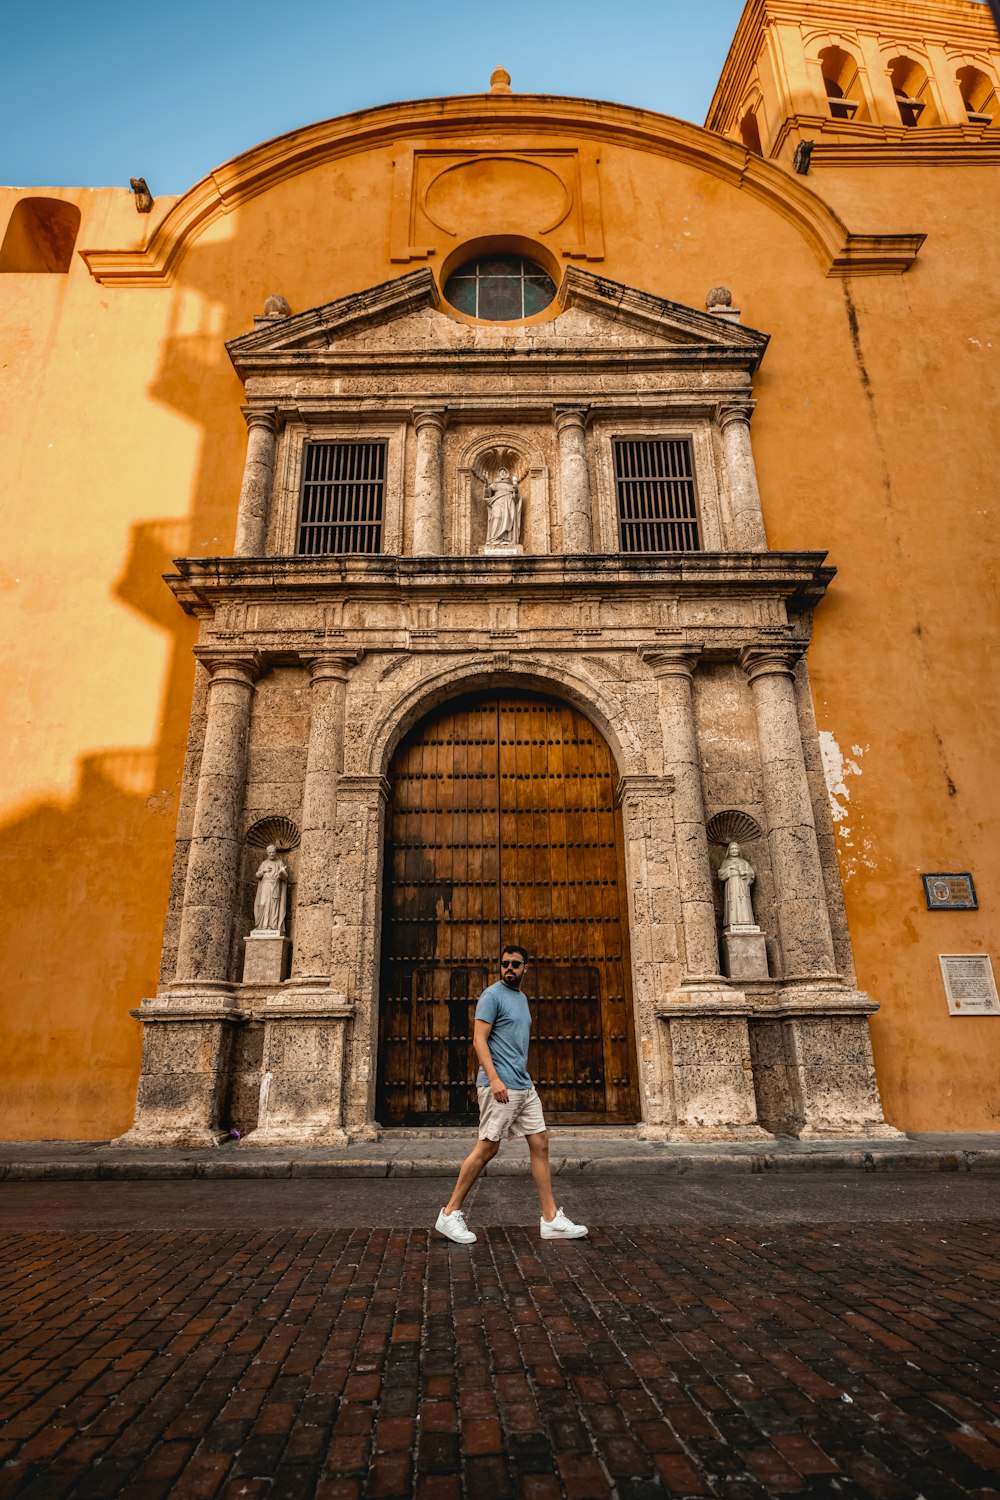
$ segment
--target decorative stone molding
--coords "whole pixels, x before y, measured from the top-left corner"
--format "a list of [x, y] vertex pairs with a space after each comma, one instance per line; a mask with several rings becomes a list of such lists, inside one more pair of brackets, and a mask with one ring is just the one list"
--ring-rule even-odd
[[245, 843], [254, 848], [266, 848], [271, 844], [280, 852], [286, 852], [299, 846], [301, 836], [297, 823], [286, 817], [275, 815], [260, 819], [253, 824], [245, 835]]
[[638, 652], [639, 658], [650, 667], [656, 677], [680, 676], [687, 679], [691, 679], [702, 657], [704, 646], [700, 643], [682, 643], [652, 647], [639, 647]]
[[713, 815], [707, 822], [706, 831], [709, 842], [716, 845], [725, 846], [732, 842], [742, 843], [750, 843], [763, 837], [763, 831], [757, 821], [750, 815], [738, 809], [725, 809]]
[[773, 644], [764, 642], [745, 646], [739, 651], [738, 662], [751, 684], [763, 676], [778, 675], [794, 678], [795, 666], [805, 651], [804, 643]]
[[[589, 160], [596, 160], [600, 141], [636, 146], [727, 182], [790, 222], [810, 246], [827, 275], [898, 273], [909, 269], [925, 237], [921, 234], [854, 235], [821, 196], [778, 164], [759, 159], [723, 136], [681, 121], [626, 106], [537, 96], [485, 96], [388, 105], [317, 123], [255, 147], [214, 170], [173, 204], [143, 248], [82, 249], [81, 255], [91, 275], [104, 285], [169, 286], [184, 252], [214, 222], [272, 186], [352, 151], [365, 152], [388, 140], [399, 141], [393, 190], [392, 258], [404, 260], [429, 254], [431, 246], [412, 246], [413, 150], [407, 139], [441, 138], [465, 142], [482, 132], [518, 147], [527, 129], [537, 141], [537, 130], [565, 135], [596, 136]], [[602, 257], [600, 215], [585, 211], [583, 255]], [[584, 203], [599, 204], [596, 169]]]
[[616, 790], [616, 799], [622, 807], [627, 807], [634, 803], [639, 803], [647, 799], [655, 799], [672, 796], [674, 789], [674, 777], [669, 775], [628, 774], [620, 778]]

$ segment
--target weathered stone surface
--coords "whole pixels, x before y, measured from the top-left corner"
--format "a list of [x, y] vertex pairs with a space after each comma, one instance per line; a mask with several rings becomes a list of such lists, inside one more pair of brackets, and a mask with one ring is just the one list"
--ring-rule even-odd
[[[753, 847], [755, 913], [769, 935], [771, 972], [833, 984], [850, 981], [832, 841], [822, 820], [814, 726], [792, 676], [809, 634], [808, 609], [829, 578], [819, 555], [767, 553], [749, 436], [750, 379], [766, 341], [718, 316], [676, 307], [569, 269], [555, 321], [511, 330], [458, 322], [438, 311], [425, 273], [304, 315], [269, 317], [230, 349], [248, 384], [248, 447], [236, 558], [183, 561], [173, 587], [201, 621], [200, 669], [163, 966], [164, 1004], [190, 1004], [173, 980], [237, 981], [248, 1040], [206, 1066], [264, 1141], [371, 1131], [374, 1118], [387, 773], [400, 735], [443, 700], [484, 687], [547, 693], [579, 706], [606, 738], [617, 764], [628, 891], [633, 1019], [645, 1129], [758, 1133], [757, 1098], [769, 1121], [865, 1117], [863, 1059], [845, 1053], [843, 1098], [820, 1089], [835, 1034], [789, 1031], [819, 1019], [823, 1009], [757, 1021], [774, 996], [761, 940], [728, 952], [729, 975], [762, 991], [745, 997], [719, 975], [719, 904], [705, 832], [706, 815], [722, 807], [744, 808], [767, 832]], [[335, 410], [342, 433], [386, 442], [382, 556], [294, 557], [304, 441]], [[705, 550], [685, 555], [619, 555], [613, 441], [678, 430], [690, 433]], [[253, 869], [243, 836], [262, 816], [294, 820], [302, 841], [289, 865], [291, 973], [244, 938], [253, 901]], [[477, 464], [500, 449], [513, 455], [522, 497], [521, 556], [481, 557], [486, 524]], [[205, 1077], [176, 1039], [203, 1021], [181, 1019], [145, 1056], [140, 1105], [159, 1121], [171, 1107], [194, 1119], [179, 1079]], [[198, 1130], [217, 1122], [202, 1100]]]

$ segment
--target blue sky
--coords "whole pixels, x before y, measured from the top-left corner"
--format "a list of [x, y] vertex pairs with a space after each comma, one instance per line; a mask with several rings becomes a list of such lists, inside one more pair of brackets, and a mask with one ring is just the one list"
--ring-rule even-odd
[[584, 96], [646, 107], [702, 124], [744, 0], [575, 0], [559, 5], [520, 0], [484, 5], [431, 7], [408, 0], [267, 0], [181, 0], [155, 8], [112, 0], [97, 8], [67, 1], [51, 6], [36, 1], [7, 8], [2, 29], [7, 65], [0, 101], [0, 183], [23, 186], [127, 186], [130, 175], [145, 175], [153, 194], [179, 194], [218, 164], [263, 140], [319, 119], [397, 100], [486, 91], [491, 70], [500, 63], [511, 73], [513, 90]]

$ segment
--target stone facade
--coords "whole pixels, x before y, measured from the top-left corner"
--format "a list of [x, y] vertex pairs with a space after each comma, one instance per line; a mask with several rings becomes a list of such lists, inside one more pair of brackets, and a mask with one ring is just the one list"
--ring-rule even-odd
[[[213, 1144], [231, 1122], [255, 1145], [364, 1139], [375, 1131], [382, 868], [390, 761], [403, 735], [435, 706], [478, 687], [541, 691], [574, 705], [607, 739], [620, 777], [642, 1135], [684, 1140], [885, 1133], [867, 1026], [876, 1005], [856, 988], [805, 664], [812, 614], [833, 576], [821, 554], [768, 551], [750, 441], [753, 379], [768, 338], [740, 325], [726, 298], [699, 312], [568, 268], [553, 320], [519, 326], [474, 324], [450, 316], [427, 269], [297, 316], [273, 310], [227, 347], [245, 387], [248, 448], [233, 557], [182, 560], [168, 581], [183, 609], [199, 617], [198, 674], [159, 992], [138, 1010], [145, 1037], [136, 1119], [123, 1144]], [[295, 556], [304, 443], [335, 438], [384, 440], [387, 466], [380, 555]], [[694, 457], [703, 551], [652, 555], [619, 552], [611, 437], [687, 437]], [[767, 960], [720, 962], [719, 850], [708, 843], [707, 820], [736, 808], [763, 831], [749, 848]], [[270, 818], [300, 831], [291, 850], [288, 940], [272, 938], [273, 954], [247, 953], [256, 859], [246, 835]], [[486, 516], [476, 475], [481, 455], [501, 447], [516, 458], [523, 502], [522, 555], [484, 556]]]

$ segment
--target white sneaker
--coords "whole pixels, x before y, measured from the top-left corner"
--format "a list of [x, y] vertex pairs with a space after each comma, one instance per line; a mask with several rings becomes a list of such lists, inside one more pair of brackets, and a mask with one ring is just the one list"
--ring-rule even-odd
[[462, 1211], [457, 1209], [448, 1215], [442, 1208], [436, 1220], [435, 1229], [443, 1235], [455, 1242], [461, 1244], [470, 1244], [477, 1241], [477, 1235], [469, 1230]]
[[576, 1224], [567, 1217], [560, 1207], [554, 1219], [548, 1222], [543, 1216], [540, 1221], [540, 1231], [542, 1239], [576, 1239], [587, 1237], [588, 1231], [586, 1226]]

